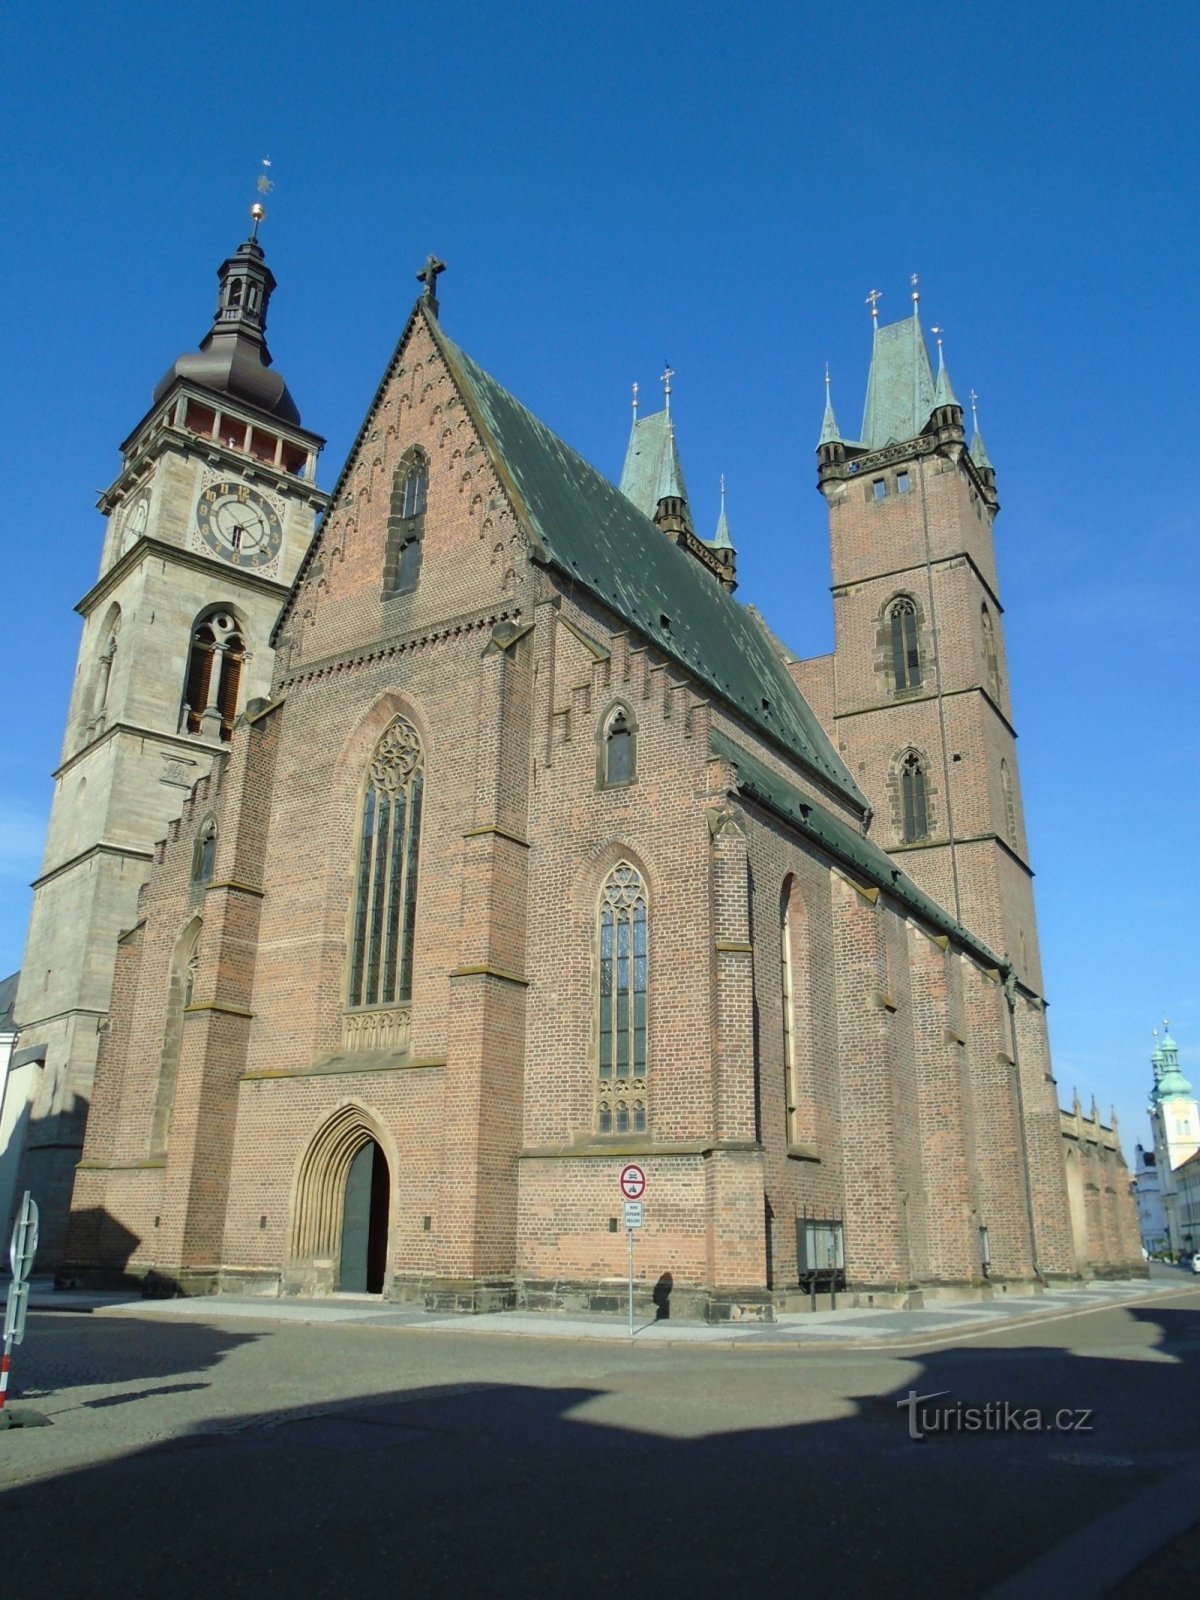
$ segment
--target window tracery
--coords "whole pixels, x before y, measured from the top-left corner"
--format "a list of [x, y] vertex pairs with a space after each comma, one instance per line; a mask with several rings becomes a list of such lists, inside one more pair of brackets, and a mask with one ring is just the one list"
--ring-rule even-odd
[[388, 1007], [411, 1000], [424, 770], [424, 756], [418, 732], [406, 719], [398, 715], [383, 733], [370, 758], [362, 805], [349, 956], [347, 1003], [350, 1008]]
[[599, 913], [598, 1130], [601, 1134], [645, 1133], [647, 1126], [646, 1099], [648, 967], [648, 911], [646, 891], [640, 872], [624, 860], [611, 870], [601, 892]]

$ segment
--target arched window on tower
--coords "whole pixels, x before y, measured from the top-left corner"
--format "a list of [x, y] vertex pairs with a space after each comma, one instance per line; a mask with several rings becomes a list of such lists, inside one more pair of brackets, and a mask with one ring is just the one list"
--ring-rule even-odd
[[598, 754], [598, 779], [602, 787], [627, 785], [634, 780], [636, 773], [636, 727], [632, 714], [625, 705], [617, 705], [611, 709], [602, 720], [600, 734], [600, 748]]
[[981, 627], [988, 687], [994, 699], [999, 703], [1001, 688], [997, 644], [994, 625], [988, 606], [984, 602], [981, 607]]
[[383, 734], [372, 753], [363, 794], [348, 967], [347, 1004], [350, 1009], [397, 1006], [411, 1001], [412, 990], [424, 761], [420, 738], [415, 728], [403, 716], [396, 716]]
[[913, 750], [903, 760], [900, 771], [903, 837], [905, 843], [915, 842], [928, 837], [928, 828], [925, 769], [919, 755]]
[[1001, 758], [1000, 769], [1005, 815], [1006, 834], [1009, 844], [1015, 847], [1017, 843], [1017, 832], [1015, 802], [1011, 773], [1006, 759]]
[[603, 886], [599, 904], [598, 1063], [597, 1129], [600, 1134], [644, 1133], [647, 1127], [646, 1103], [648, 962], [647, 897], [641, 874], [629, 862], [621, 861], [611, 870]]
[[417, 585], [420, 571], [428, 482], [428, 462], [423, 452], [415, 448], [405, 453], [394, 474], [388, 520], [383, 585], [383, 598], [411, 592]]
[[903, 690], [919, 687], [922, 682], [922, 675], [915, 603], [910, 596], [901, 596], [889, 607], [888, 622], [891, 667], [894, 689]]
[[199, 617], [192, 630], [179, 731], [230, 741], [237, 713], [241, 676], [246, 653], [241, 625], [231, 611], [213, 608]]

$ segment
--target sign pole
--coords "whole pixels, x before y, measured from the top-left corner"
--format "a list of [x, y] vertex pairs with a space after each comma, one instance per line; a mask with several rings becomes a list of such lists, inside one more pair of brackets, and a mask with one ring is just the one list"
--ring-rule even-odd
[[634, 1337], [634, 1302], [633, 1279], [633, 1249], [634, 1231], [632, 1227], [627, 1227], [628, 1255], [628, 1302], [629, 1336]]
[[23, 1342], [28, 1305], [29, 1288], [28, 1279], [37, 1248], [39, 1215], [37, 1206], [26, 1189], [13, 1231], [9, 1252], [12, 1277], [6, 1304], [3, 1334], [3, 1354], [0, 1358], [0, 1428], [43, 1420], [37, 1412], [19, 1420], [16, 1414], [5, 1411], [13, 1345]]

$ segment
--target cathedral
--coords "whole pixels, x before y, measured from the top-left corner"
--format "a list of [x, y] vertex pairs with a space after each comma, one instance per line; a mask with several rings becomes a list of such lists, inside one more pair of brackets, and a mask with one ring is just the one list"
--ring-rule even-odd
[[862, 429], [844, 434], [827, 402], [815, 466], [829, 521], [835, 649], [803, 660], [736, 594], [736, 552], [724, 511], [710, 539], [696, 529], [670, 406], [635, 418], [619, 486], [606, 480], [448, 337], [440, 319], [435, 257], [331, 493], [315, 487], [319, 448], [266, 349], [272, 290], [256, 218], [252, 235], [223, 265], [212, 331], [164, 374], [100, 505], [109, 522], [98, 581], [81, 603], [85, 630], [18, 1000], [21, 1058], [44, 1063], [25, 1153], [26, 1181], [42, 1195], [52, 1260], [71, 1279], [138, 1279], [160, 1292], [369, 1293], [451, 1309], [612, 1309], [627, 1269], [626, 1199], [642, 1199], [635, 1254], [638, 1296], [714, 1319], [756, 1317], [833, 1286], [878, 1303], [1141, 1268], [1136, 1218], [1113, 1161], [1089, 1197], [1090, 1239], [1081, 1247], [1050, 1060], [993, 539], [998, 480], [977, 428], [971, 438], [940, 352], [932, 363], [918, 313], [874, 327]]

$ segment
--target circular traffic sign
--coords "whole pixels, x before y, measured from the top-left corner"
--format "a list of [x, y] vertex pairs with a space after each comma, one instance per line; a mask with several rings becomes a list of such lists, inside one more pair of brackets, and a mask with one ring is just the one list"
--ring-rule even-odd
[[627, 1200], [636, 1200], [641, 1198], [645, 1192], [646, 1182], [645, 1174], [642, 1168], [635, 1164], [628, 1164], [622, 1170], [620, 1176], [620, 1189]]

